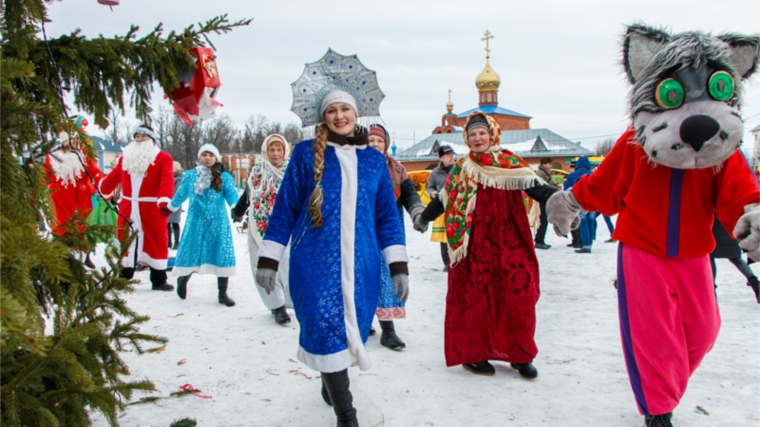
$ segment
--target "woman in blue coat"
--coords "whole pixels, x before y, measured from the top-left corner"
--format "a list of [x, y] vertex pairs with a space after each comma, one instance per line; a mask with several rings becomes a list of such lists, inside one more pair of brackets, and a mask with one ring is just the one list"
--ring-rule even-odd
[[260, 247], [256, 283], [270, 293], [274, 288], [276, 272], [289, 241], [291, 250], [289, 284], [296, 315], [300, 325], [298, 359], [313, 369], [321, 372], [323, 400], [333, 406], [340, 427], [359, 426], [352, 403], [347, 368], [358, 365], [361, 370], [369, 369], [370, 361], [364, 346], [377, 308], [381, 274], [380, 265], [382, 255], [390, 269], [393, 288], [402, 302], [406, 300], [408, 289], [407, 257], [403, 231], [384, 154], [368, 147], [367, 131], [357, 124], [358, 111], [356, 99], [344, 90], [334, 90], [320, 99], [322, 123], [316, 129], [316, 139], [296, 144]]
[[200, 163], [197, 167], [184, 172], [181, 183], [168, 207], [172, 211], [178, 210], [186, 199], [190, 199], [183, 237], [180, 242], [174, 267], [173, 274], [180, 276], [177, 281], [177, 293], [181, 299], [186, 299], [187, 285], [190, 277], [193, 273], [206, 274], [215, 274], [218, 278], [218, 302], [227, 306], [232, 306], [236, 303], [227, 296], [228, 278], [236, 273], [235, 262], [235, 255], [230, 224], [226, 204], [231, 206], [237, 203], [238, 197], [232, 176], [228, 172], [223, 172], [218, 149], [214, 145], [206, 144], [200, 148], [198, 155]]

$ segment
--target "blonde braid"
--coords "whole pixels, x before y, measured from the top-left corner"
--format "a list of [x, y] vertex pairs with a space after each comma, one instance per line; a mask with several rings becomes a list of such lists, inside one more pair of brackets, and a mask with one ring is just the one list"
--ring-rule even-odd
[[323, 220], [321, 209], [323, 201], [322, 184], [322, 180], [324, 169], [324, 154], [326, 147], [328, 130], [326, 125], [322, 124], [316, 129], [316, 140], [314, 146], [314, 165], [313, 167], [315, 187], [309, 200], [309, 212], [315, 229], [321, 227]]

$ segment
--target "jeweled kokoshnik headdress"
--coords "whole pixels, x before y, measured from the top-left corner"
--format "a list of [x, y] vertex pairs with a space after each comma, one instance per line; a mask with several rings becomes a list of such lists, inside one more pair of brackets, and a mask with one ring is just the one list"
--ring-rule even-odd
[[378, 85], [375, 71], [366, 68], [355, 55], [345, 56], [328, 49], [327, 53], [318, 61], [306, 64], [303, 74], [291, 85], [293, 90], [293, 103], [291, 110], [301, 118], [303, 127], [318, 125], [322, 122], [320, 109], [323, 98], [333, 90], [342, 90], [353, 96], [356, 102], [358, 117], [379, 117], [379, 105], [385, 96]]

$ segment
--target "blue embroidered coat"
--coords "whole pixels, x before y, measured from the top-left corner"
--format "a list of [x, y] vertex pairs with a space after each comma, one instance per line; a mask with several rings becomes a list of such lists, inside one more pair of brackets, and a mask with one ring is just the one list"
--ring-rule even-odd
[[314, 188], [313, 169], [313, 140], [297, 144], [290, 160], [258, 256], [279, 260], [289, 240], [291, 244], [290, 273], [290, 292], [300, 326], [298, 358], [313, 369], [323, 372], [335, 372], [358, 364], [363, 371], [371, 366], [364, 347], [378, 302], [381, 255], [389, 263], [407, 261], [403, 230], [400, 223], [390, 177], [383, 153], [365, 146], [341, 146], [328, 142], [324, 157], [322, 226], [314, 229], [308, 211], [308, 202]]
[[182, 181], [168, 207], [173, 210], [179, 209], [185, 200], [190, 199], [186, 217], [186, 221], [172, 274], [183, 276], [195, 272], [202, 274], [213, 274], [219, 277], [227, 277], [235, 275], [235, 255], [228, 211], [225, 202], [229, 205], [237, 204], [238, 197], [233, 178], [228, 172], [222, 172], [222, 190], [218, 191], [211, 187], [207, 188], [200, 194], [196, 194], [194, 188], [198, 174], [194, 168], [183, 172]]

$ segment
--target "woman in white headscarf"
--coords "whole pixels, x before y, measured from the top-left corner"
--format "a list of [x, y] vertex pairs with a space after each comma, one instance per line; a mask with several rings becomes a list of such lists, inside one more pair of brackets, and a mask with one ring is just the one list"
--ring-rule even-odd
[[[256, 267], [259, 249], [263, 237], [266, 231], [269, 220], [288, 162], [290, 151], [289, 143], [282, 135], [272, 134], [267, 137], [262, 144], [261, 155], [257, 160], [250, 173], [245, 191], [232, 211], [233, 221], [240, 221], [248, 209], [248, 240], [251, 269], [255, 279]], [[285, 255], [278, 273], [274, 291], [268, 294], [262, 287], [256, 286], [263, 303], [273, 314], [276, 322], [281, 325], [285, 325], [291, 321], [285, 307], [293, 308], [288, 289], [288, 274], [289, 256]]]

